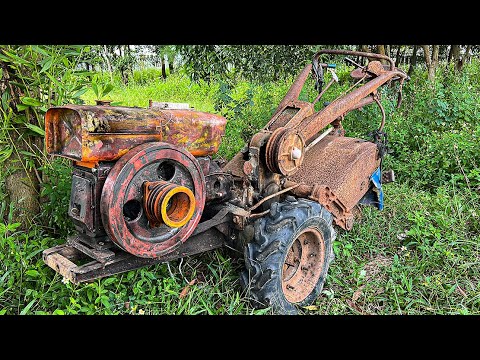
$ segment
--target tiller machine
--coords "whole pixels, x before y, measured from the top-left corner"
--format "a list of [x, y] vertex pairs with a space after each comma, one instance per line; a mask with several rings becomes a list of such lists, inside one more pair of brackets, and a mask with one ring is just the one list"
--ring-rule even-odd
[[[68, 105], [50, 108], [45, 115], [47, 152], [71, 159], [73, 166], [71, 195], [68, 213], [78, 231], [63, 244], [43, 251], [43, 259], [47, 265], [74, 283], [92, 280], [156, 263], [169, 261], [226, 246], [242, 252], [245, 264], [239, 280], [255, 307], [271, 306], [277, 313], [295, 314], [299, 307], [313, 303], [321, 292], [333, 254], [332, 244], [336, 236], [335, 226], [350, 231], [354, 222], [354, 208], [359, 204], [370, 204], [383, 209], [382, 183], [393, 181], [393, 172], [382, 172], [382, 159], [386, 152], [385, 115], [378, 93], [380, 86], [399, 81], [399, 106], [401, 99], [401, 86], [407, 77], [390, 58], [379, 54], [340, 50], [320, 50], [300, 73], [264, 128], [253, 136], [243, 149], [226, 163], [211, 158], [218, 150], [227, 120], [218, 115], [197, 111], [182, 103], [150, 103], [147, 108], [110, 106], [108, 101], [94, 105]], [[347, 113], [376, 102], [382, 113], [381, 125], [373, 132], [372, 141], [345, 136], [342, 121]], [[334, 65], [320, 60], [327, 55], [344, 55], [346, 61], [356, 67], [351, 74], [354, 83], [347, 93], [316, 110], [315, 106], [329, 88], [338, 80]], [[299, 101], [300, 92], [310, 77], [319, 93], [313, 101]], [[367, 59], [367, 65], [361, 65], [350, 57]]]

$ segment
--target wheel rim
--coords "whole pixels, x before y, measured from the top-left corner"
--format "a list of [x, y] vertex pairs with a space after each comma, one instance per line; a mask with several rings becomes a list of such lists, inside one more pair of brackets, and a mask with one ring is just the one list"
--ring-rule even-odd
[[282, 269], [282, 290], [287, 300], [292, 303], [297, 303], [303, 301], [315, 288], [322, 273], [325, 259], [325, 246], [323, 237], [317, 229], [309, 228], [300, 233], [293, 242], [288, 251]]

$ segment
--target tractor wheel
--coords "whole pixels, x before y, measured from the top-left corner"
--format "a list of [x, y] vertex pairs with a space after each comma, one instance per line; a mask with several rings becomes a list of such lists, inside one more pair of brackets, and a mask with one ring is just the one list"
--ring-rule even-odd
[[337, 234], [332, 225], [332, 215], [319, 203], [303, 199], [296, 199], [292, 196], [288, 196], [285, 202], [272, 204], [269, 215], [259, 219], [254, 223], [255, 235], [253, 241], [245, 246], [244, 256], [246, 267], [241, 276], [242, 286], [246, 291], [254, 306], [258, 308], [271, 306], [276, 313], [283, 314], [298, 314], [297, 307], [311, 305], [321, 293], [326, 277], [329, 265], [334, 256], [332, 244]]

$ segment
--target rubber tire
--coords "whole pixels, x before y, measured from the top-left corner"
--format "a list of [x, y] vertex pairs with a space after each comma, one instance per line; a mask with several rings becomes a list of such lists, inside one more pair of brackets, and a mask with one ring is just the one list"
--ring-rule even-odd
[[[325, 281], [329, 266], [334, 257], [332, 244], [337, 235], [332, 224], [333, 216], [319, 203], [304, 199], [296, 199], [292, 196], [288, 196], [285, 202], [280, 203], [276, 202], [272, 204], [269, 215], [259, 219], [254, 223], [255, 231], [254, 239], [244, 249], [245, 268], [240, 275], [240, 282], [252, 304], [256, 308], [272, 307], [275, 313], [286, 315], [293, 315], [298, 314], [298, 306], [304, 306], [311, 305], [321, 293]], [[304, 230], [311, 227], [316, 228], [323, 237], [325, 245], [325, 257], [322, 270], [318, 281], [311, 293], [302, 301], [297, 303], [292, 303], [287, 300], [282, 289], [282, 268], [289, 249], [299, 234]]]

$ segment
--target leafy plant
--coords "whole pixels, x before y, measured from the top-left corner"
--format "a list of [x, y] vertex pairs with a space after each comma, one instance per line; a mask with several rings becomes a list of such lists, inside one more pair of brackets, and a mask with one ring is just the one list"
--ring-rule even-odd
[[98, 100], [102, 99], [113, 90], [114, 86], [110, 83], [108, 83], [104, 84], [99, 77], [96, 73], [93, 77], [91, 84], [92, 89], [95, 95]]

